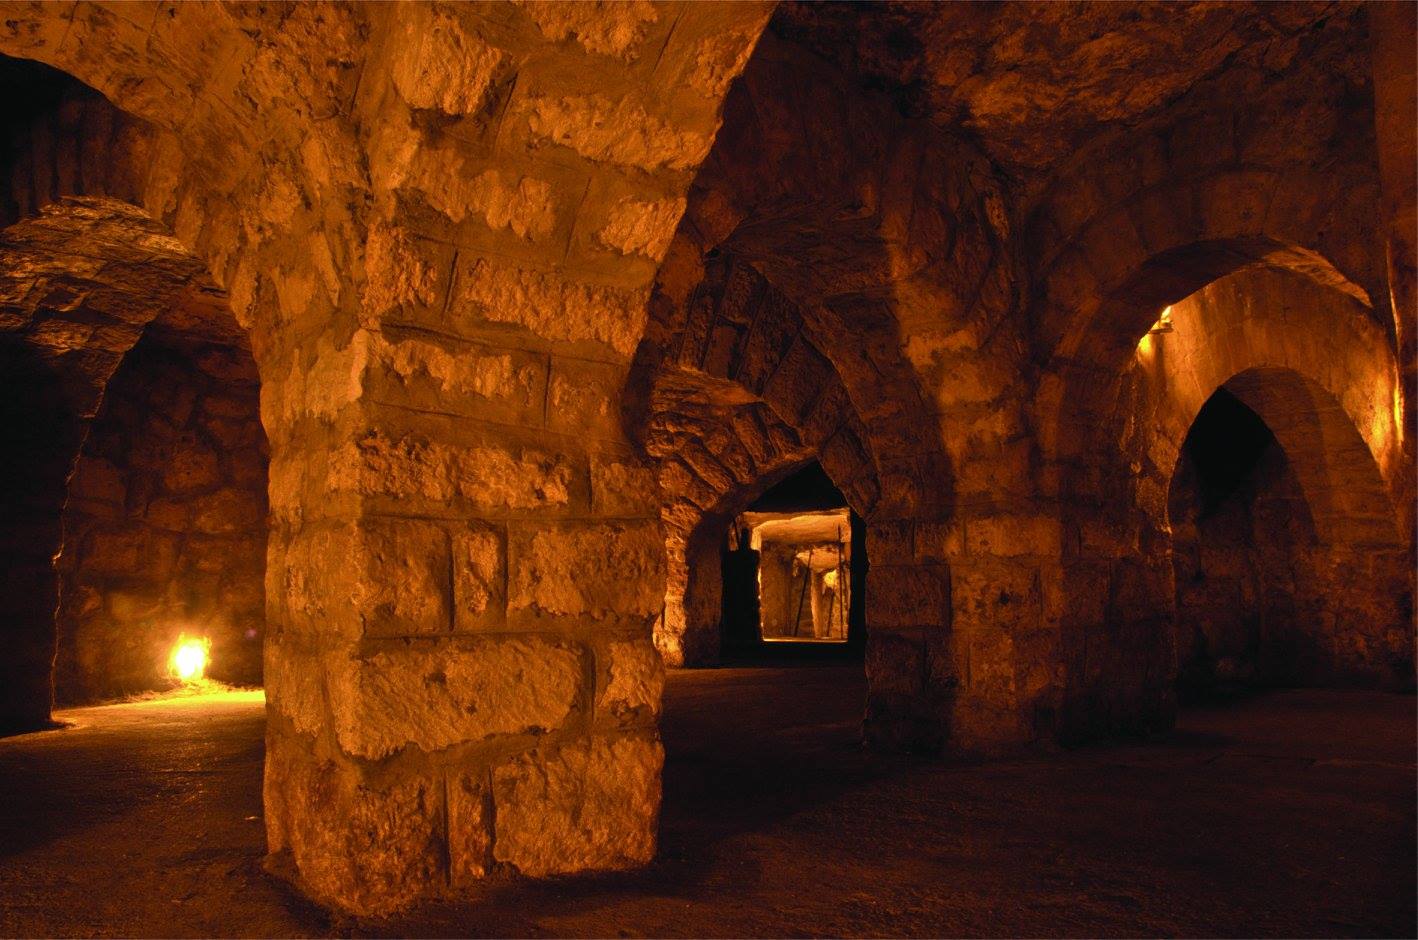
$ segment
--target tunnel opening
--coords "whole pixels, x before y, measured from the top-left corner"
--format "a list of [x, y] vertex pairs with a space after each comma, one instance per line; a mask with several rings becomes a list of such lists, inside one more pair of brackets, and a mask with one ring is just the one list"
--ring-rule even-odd
[[56, 616], [55, 703], [63, 707], [182, 687], [255, 686], [261, 682], [266, 534], [267, 441], [259, 419], [259, 379], [243, 333], [189, 306], [169, 312], [150, 325], [111, 378], [71, 476], [63, 516], [63, 544], [58, 558], [59, 604]]
[[1311, 447], [1284, 446], [1268, 422], [1242, 399], [1274, 402], [1286, 389], [1285, 375], [1245, 375], [1214, 392], [1199, 412], [1183, 444], [1169, 494], [1176, 609], [1177, 689], [1180, 703], [1227, 698], [1262, 688], [1331, 687], [1389, 687], [1402, 684], [1407, 662], [1399, 632], [1408, 616], [1397, 551], [1341, 507], [1337, 513], [1316, 481], [1326, 480], [1354, 494], [1364, 491], [1354, 480], [1334, 479], [1344, 462], [1321, 450], [1318, 430], [1312, 429]]
[[154, 693], [210, 691], [222, 684], [258, 686], [262, 678], [268, 446], [260, 418], [258, 377], [249, 336], [202, 262], [141, 206], [138, 159], [154, 130], [75, 78], [39, 62], [0, 57], [0, 87], [9, 93], [0, 112], [0, 165], [7, 179], [0, 208], [0, 339], [0, 430], [10, 444], [0, 457], [0, 567], [5, 570], [0, 622], [8, 653], [0, 672], [0, 734], [53, 727], [52, 710]]
[[720, 626], [722, 655], [727, 661], [838, 660], [860, 659], [865, 642], [865, 574], [866, 570], [865, 525], [817, 462], [812, 462], [767, 490], [732, 519], [722, 538], [720, 557], [723, 587]]
[[1314, 523], [1284, 452], [1263, 420], [1225, 388], [1217, 390], [1202, 408], [1185, 441], [1170, 495], [1177, 608], [1178, 691], [1181, 701], [1197, 700], [1255, 686], [1292, 684], [1300, 631], [1294, 593], [1299, 551], [1316, 543]]

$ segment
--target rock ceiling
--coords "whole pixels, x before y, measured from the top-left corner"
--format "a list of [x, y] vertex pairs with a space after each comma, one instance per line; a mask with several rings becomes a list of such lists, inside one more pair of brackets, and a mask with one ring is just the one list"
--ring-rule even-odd
[[1357, 5], [1326, 3], [1245, 3], [1187, 2], [1144, 4], [1084, 3], [940, 3], [894, 2], [866, 5], [794, 1], [779, 8], [772, 26], [780, 35], [862, 75], [865, 85], [891, 91], [906, 114], [929, 118], [942, 128], [973, 137], [1005, 175], [1027, 188], [1108, 128], [1139, 122], [1178, 100], [1203, 81], [1238, 65], [1277, 71], [1293, 62], [1313, 34], [1359, 28]]

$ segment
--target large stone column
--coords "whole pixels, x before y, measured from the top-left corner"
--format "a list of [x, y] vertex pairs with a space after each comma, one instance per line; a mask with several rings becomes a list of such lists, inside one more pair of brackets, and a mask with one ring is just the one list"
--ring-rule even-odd
[[[650, 634], [664, 601], [664, 552], [657, 483], [621, 427], [621, 391], [644, 326], [649, 287], [684, 207], [684, 195], [714, 136], [722, 93], [744, 61], [768, 12], [761, 7], [545, 4], [385, 8], [371, 11], [386, 34], [365, 69], [356, 103], [372, 184], [355, 313], [334, 313], [280, 358], [262, 411], [271, 437], [272, 542], [268, 560], [266, 829], [272, 854], [320, 901], [358, 913], [386, 912], [421, 896], [457, 893], [495, 871], [541, 876], [643, 865], [655, 852], [662, 754], [657, 727], [663, 668]], [[287, 277], [286, 293], [310, 287], [312, 278]]]

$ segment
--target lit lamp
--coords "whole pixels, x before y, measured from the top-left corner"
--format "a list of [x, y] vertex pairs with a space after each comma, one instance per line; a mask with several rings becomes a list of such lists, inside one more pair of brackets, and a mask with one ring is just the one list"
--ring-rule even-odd
[[203, 638], [187, 638], [185, 634], [180, 636], [170, 655], [169, 662], [169, 674], [184, 683], [195, 684], [202, 682], [209, 662], [210, 640]]
[[1147, 331], [1151, 334], [1168, 333], [1173, 331], [1171, 316], [1171, 305], [1162, 308], [1158, 321]]

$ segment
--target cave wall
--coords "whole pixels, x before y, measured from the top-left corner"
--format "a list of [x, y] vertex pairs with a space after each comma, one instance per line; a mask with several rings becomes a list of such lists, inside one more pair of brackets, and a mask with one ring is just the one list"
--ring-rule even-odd
[[57, 565], [60, 576], [55, 691], [57, 703], [76, 704], [172, 686], [166, 660], [180, 633], [211, 640], [210, 678], [234, 684], [260, 684], [265, 598], [267, 445], [259, 421], [259, 380], [248, 350], [190, 344], [151, 328], [128, 354], [110, 381], [71, 478], [63, 517], [64, 539]]

